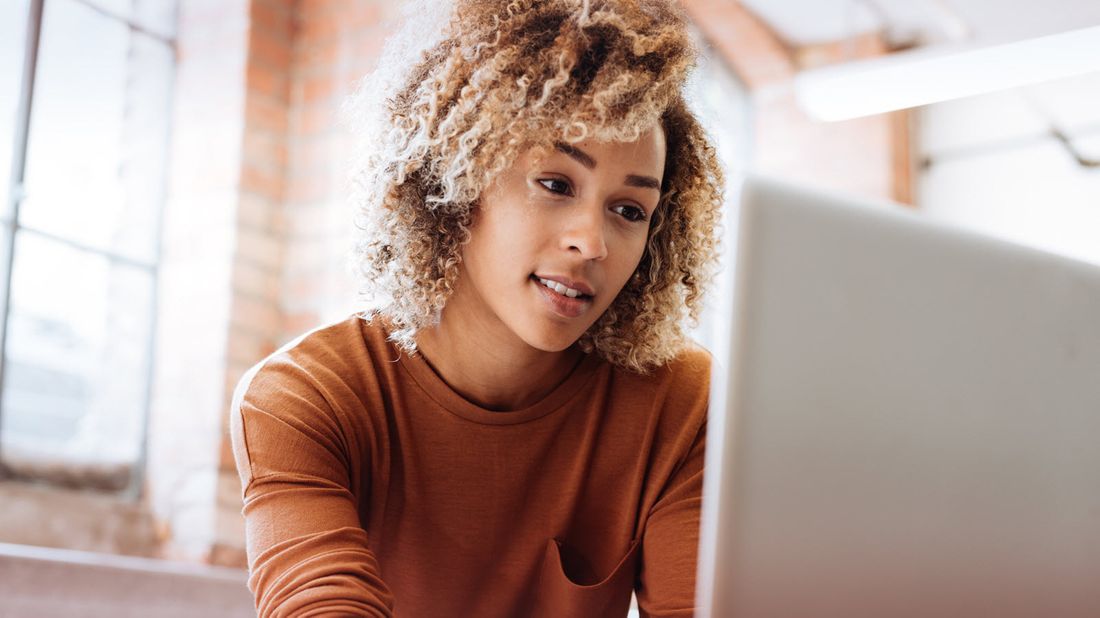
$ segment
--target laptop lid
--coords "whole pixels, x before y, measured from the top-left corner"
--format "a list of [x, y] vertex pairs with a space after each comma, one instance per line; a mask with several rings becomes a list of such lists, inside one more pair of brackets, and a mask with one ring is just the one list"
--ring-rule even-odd
[[697, 596], [702, 616], [926, 617], [933, 616], [1100, 616], [1100, 268], [939, 224], [903, 207], [820, 194], [763, 178], [749, 178], [742, 193], [731, 353], [714, 364]]

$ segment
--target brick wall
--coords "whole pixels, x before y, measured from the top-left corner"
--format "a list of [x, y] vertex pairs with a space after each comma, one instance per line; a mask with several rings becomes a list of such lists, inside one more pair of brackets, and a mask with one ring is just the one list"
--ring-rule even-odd
[[398, 13], [397, 3], [377, 1], [328, 0], [299, 2], [296, 17], [298, 28], [292, 47], [291, 72], [292, 76], [289, 136], [291, 163], [288, 173], [286, 260], [282, 282], [283, 334], [288, 339], [323, 321], [338, 319], [353, 310], [354, 284], [346, 268], [346, 257], [351, 239], [351, 213], [344, 200], [345, 172], [350, 143], [347, 133], [336, 123], [339, 106], [358, 81], [375, 66], [381, 46]]
[[[252, 0], [250, 7], [237, 221], [237, 242], [233, 262], [232, 295], [222, 410], [228, 410], [234, 386], [247, 369], [279, 346], [320, 323], [345, 316], [354, 310], [354, 285], [344, 265], [351, 240], [351, 215], [344, 202], [344, 165], [351, 140], [336, 122], [340, 103], [374, 65], [395, 10], [393, 3], [343, 0], [310, 1]], [[214, 541], [207, 559], [215, 564], [244, 566], [240, 487], [225, 428], [228, 418], [223, 414], [223, 436], [218, 475]]]
[[275, 350], [284, 338], [282, 327], [283, 311], [280, 301], [287, 233], [285, 208], [290, 142], [288, 131], [291, 108], [291, 51], [295, 29], [295, 3], [278, 0], [252, 0], [248, 8], [249, 26], [246, 39], [240, 169], [236, 223], [236, 244], [232, 262], [231, 307], [227, 336], [227, 363], [222, 400], [220, 458], [218, 467], [213, 538], [208, 560], [216, 565], [247, 566], [243, 550], [244, 529], [241, 514], [241, 489], [228, 439], [228, 410], [236, 384], [248, 368]]

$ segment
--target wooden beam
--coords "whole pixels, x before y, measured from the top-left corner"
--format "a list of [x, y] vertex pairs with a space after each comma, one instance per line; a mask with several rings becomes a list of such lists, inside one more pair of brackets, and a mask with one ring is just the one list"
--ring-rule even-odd
[[728, 0], [681, 0], [684, 8], [710, 44], [718, 51], [749, 90], [756, 90], [772, 84], [791, 81], [796, 71], [793, 51], [763, 22], [739, 2]]

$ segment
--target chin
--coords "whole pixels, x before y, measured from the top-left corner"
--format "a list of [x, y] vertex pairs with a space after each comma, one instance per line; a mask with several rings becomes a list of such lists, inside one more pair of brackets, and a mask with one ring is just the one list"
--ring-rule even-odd
[[574, 334], [565, 332], [560, 330], [555, 332], [553, 331], [533, 332], [529, 331], [529, 336], [522, 337], [526, 343], [532, 347], [545, 352], [561, 352], [567, 349], [575, 343], [584, 332]]

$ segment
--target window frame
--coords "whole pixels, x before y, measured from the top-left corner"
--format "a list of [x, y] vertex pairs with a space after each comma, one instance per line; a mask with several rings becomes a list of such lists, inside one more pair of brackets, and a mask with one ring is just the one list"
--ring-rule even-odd
[[[0, 271], [0, 286], [4, 301], [0, 309], [0, 432], [4, 413], [2, 396], [5, 386], [11, 296], [16, 238], [28, 234], [119, 264], [134, 267], [148, 274], [153, 292], [150, 301], [150, 321], [146, 341], [146, 366], [142, 378], [145, 382], [138, 455], [131, 469], [127, 486], [120, 491], [98, 490], [130, 502], [138, 502], [144, 498], [148, 458], [149, 424], [155, 368], [156, 334], [158, 327], [158, 296], [162, 247], [163, 216], [158, 216], [153, 232], [156, 236], [151, 261], [140, 260], [103, 248], [96, 247], [30, 226], [20, 224], [20, 207], [25, 199], [25, 176], [36, 79], [45, 5], [47, 1], [69, 2], [94, 11], [104, 18], [119, 22], [130, 30], [131, 34], [140, 34], [167, 46], [172, 59], [170, 88], [174, 89], [175, 73], [178, 62], [177, 35], [167, 36], [142, 25], [133, 19], [113, 13], [89, 0], [28, 0], [22, 71], [13, 130], [11, 169], [0, 173], [9, 173], [9, 191], [7, 197], [7, 215], [0, 217], [0, 231], [6, 238], [5, 252], [6, 258]], [[43, 481], [51, 485], [62, 485], [46, 480], [11, 474], [3, 462], [2, 441], [0, 439], [0, 481]], [[155, 207], [163, 210], [167, 189], [167, 157]], [[171, 141], [170, 127], [172, 111], [171, 103], [164, 111], [166, 138], [165, 147], [170, 149]]]

